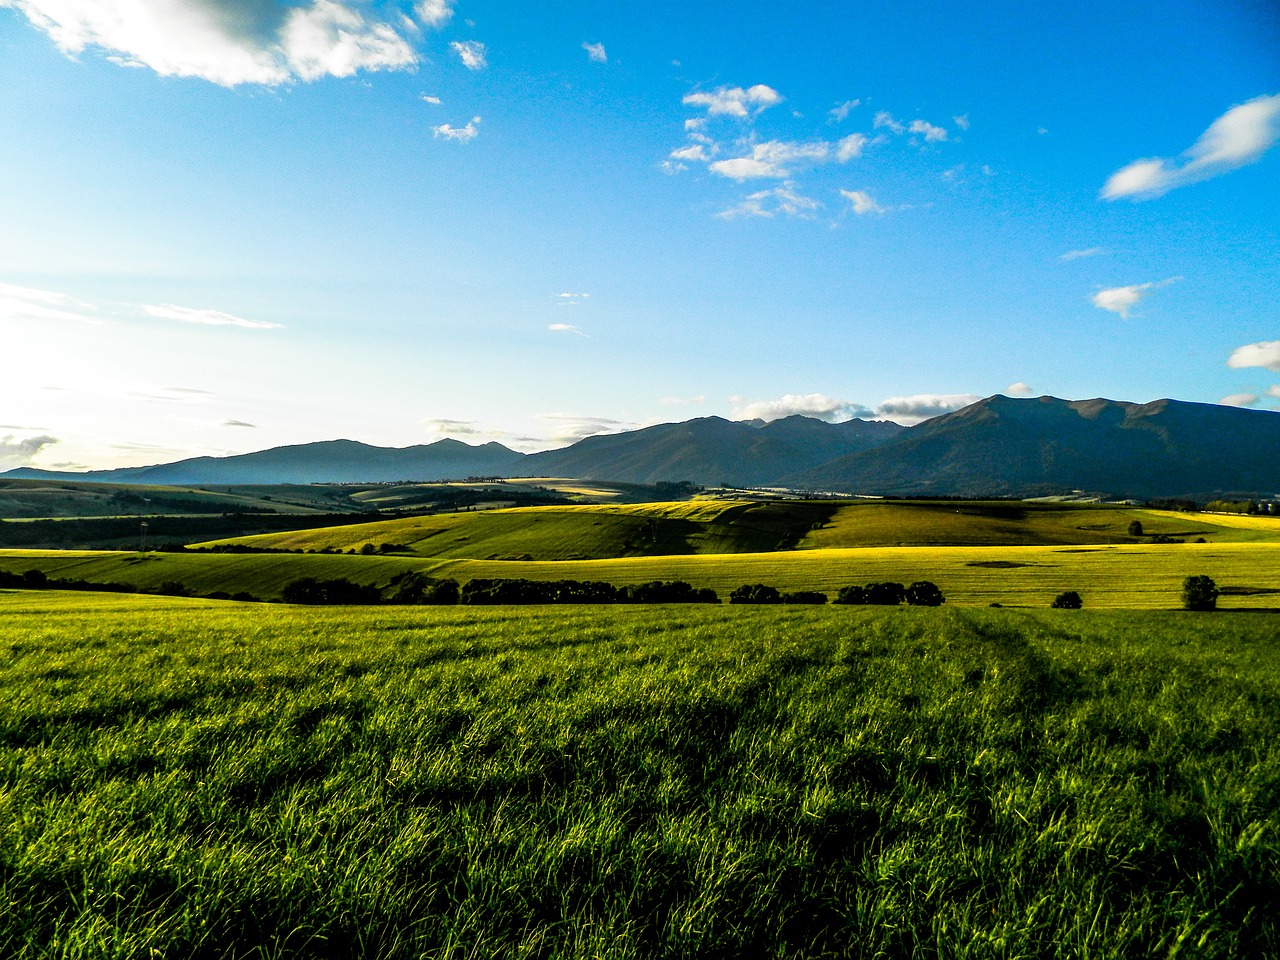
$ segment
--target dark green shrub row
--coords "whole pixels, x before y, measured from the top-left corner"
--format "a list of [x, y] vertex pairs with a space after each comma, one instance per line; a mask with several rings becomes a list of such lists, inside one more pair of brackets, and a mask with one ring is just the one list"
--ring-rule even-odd
[[838, 604], [857, 605], [897, 605], [905, 603], [910, 605], [927, 606], [938, 606], [946, 602], [940, 589], [932, 581], [916, 581], [907, 586], [894, 582], [869, 583], [863, 586], [850, 586], [841, 588], [834, 602]]

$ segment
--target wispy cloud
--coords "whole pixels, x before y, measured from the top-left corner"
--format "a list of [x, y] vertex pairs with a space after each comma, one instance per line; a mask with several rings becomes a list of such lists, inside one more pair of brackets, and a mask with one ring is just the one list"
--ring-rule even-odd
[[235, 419], [225, 419], [221, 422], [221, 426], [227, 427], [244, 428], [251, 428], [255, 429], [258, 427], [255, 424]]
[[620, 433], [635, 428], [636, 423], [597, 417], [576, 416], [561, 414], [543, 414], [536, 418], [550, 426], [550, 441], [555, 444], [567, 445], [592, 436]]
[[729, 116], [744, 119], [758, 114], [764, 110], [783, 102], [784, 98], [775, 89], [763, 84], [758, 84], [748, 88], [736, 87], [720, 87], [711, 92], [698, 92], [686, 95], [682, 101], [685, 105], [705, 108], [709, 115]]
[[243, 318], [217, 310], [191, 308], [170, 304], [141, 305], [142, 310], [147, 316], [192, 324], [218, 326], [232, 326], [249, 329], [277, 329], [283, 326], [278, 323], [261, 321]]
[[421, 425], [425, 427], [428, 432], [434, 434], [454, 436], [470, 436], [479, 434], [483, 432], [477, 428], [475, 421], [440, 418], [430, 418], [419, 421]]
[[909, 132], [923, 136], [926, 142], [941, 142], [949, 139], [946, 129], [918, 119], [911, 122]]
[[1071, 250], [1060, 255], [1059, 260], [1064, 261], [1072, 261], [1077, 259], [1088, 258], [1107, 254], [1109, 251], [1102, 247], [1090, 247], [1092, 248]]
[[825, 141], [816, 141], [805, 143], [777, 141], [768, 141], [753, 146], [749, 156], [728, 159], [711, 163], [708, 168], [711, 172], [736, 180], [759, 178], [773, 178], [782, 179], [790, 176], [791, 168], [798, 165], [810, 165], [826, 161], [831, 155], [831, 145]]
[[422, 94], [419, 98], [424, 102], [434, 105], [439, 105], [443, 102], [440, 98], [432, 95]]
[[841, 189], [839, 194], [849, 201], [852, 212], [858, 215], [875, 214], [882, 214], [887, 211], [873, 199], [870, 194], [864, 191], [853, 191]]
[[1227, 362], [1227, 367], [1236, 368], [1262, 367], [1274, 371], [1280, 372], [1280, 340], [1253, 343], [1242, 346], [1233, 351]]
[[896, 134], [901, 134], [905, 132], [905, 126], [894, 119], [891, 113], [887, 111], [881, 110], [874, 115], [873, 122], [874, 129], [887, 129]]
[[48, 435], [42, 435], [16, 440], [14, 436], [10, 435], [0, 438], [0, 469], [8, 469], [29, 464], [34, 456], [47, 446], [57, 443], [59, 439]]
[[844, 121], [852, 110], [861, 105], [861, 100], [857, 99], [844, 101], [827, 112], [832, 122], [839, 123]]
[[1160, 281], [1105, 289], [1097, 292], [1090, 299], [1096, 307], [1118, 314], [1122, 319], [1127, 319], [1129, 311], [1142, 299], [1149, 295], [1151, 291], [1165, 287], [1178, 281], [1180, 277], [1171, 277]]
[[734, 219], [744, 217], [772, 218], [779, 214], [800, 219], [812, 219], [822, 204], [797, 192], [794, 184], [788, 182], [778, 187], [755, 192], [745, 197], [736, 205], [720, 212], [716, 216], [722, 219]]
[[588, 57], [591, 62], [601, 63], [605, 63], [608, 59], [604, 44], [599, 42], [595, 43], [583, 42], [582, 49], [586, 51]]
[[968, 114], [956, 116], [951, 117], [955, 125], [961, 130], [966, 131], [970, 129], [970, 123]]
[[0, 320], [48, 320], [95, 324], [102, 323], [93, 306], [61, 293], [0, 283]]
[[390, 23], [365, 16], [366, 5], [348, 0], [313, 0], [299, 5], [276, 0], [230, 3], [223, 0], [5, 0], [0, 5], [16, 8], [68, 55], [76, 55], [91, 47], [105, 52], [111, 61], [124, 66], [149, 68], [163, 76], [198, 77], [226, 87], [247, 84], [277, 85], [297, 80], [310, 81], [326, 76], [346, 77], [361, 71], [413, 69], [420, 58], [409, 41]]
[[448, 124], [441, 124], [432, 128], [434, 137], [464, 143], [474, 140], [478, 135], [478, 126], [481, 122], [481, 117], [475, 116], [463, 127], [454, 127]]
[[548, 325], [548, 330], [554, 332], [572, 333], [581, 336], [586, 337], [589, 335], [583, 332], [580, 328], [574, 325], [565, 323], [553, 323]]
[[1238, 393], [1223, 397], [1219, 400], [1219, 404], [1228, 406], [1239, 407], [1250, 407], [1256, 405], [1260, 399], [1259, 395], [1252, 393]]
[[418, 0], [414, 7], [415, 12], [420, 22], [429, 27], [439, 28], [445, 25], [453, 16], [453, 0]]
[[487, 65], [487, 50], [484, 43], [477, 41], [452, 41], [449, 46], [458, 56], [465, 67], [470, 70], [475, 71], [484, 69]]
[[870, 141], [864, 134], [851, 134], [837, 141], [835, 155], [837, 162], [842, 163], [861, 157], [864, 149]]
[[1178, 158], [1149, 158], [1136, 161], [1115, 172], [1101, 189], [1100, 197], [1107, 200], [1123, 198], [1142, 200], [1158, 197], [1171, 190], [1213, 178], [1255, 162], [1280, 139], [1280, 94], [1257, 98], [1233, 107], [1212, 123], [1193, 145]]

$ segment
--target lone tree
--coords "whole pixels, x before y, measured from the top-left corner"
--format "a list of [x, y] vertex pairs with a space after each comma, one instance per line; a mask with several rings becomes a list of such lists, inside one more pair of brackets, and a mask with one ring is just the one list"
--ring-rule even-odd
[[1189, 576], [1184, 580], [1182, 593], [1184, 609], [1198, 611], [1211, 611], [1216, 609], [1216, 604], [1219, 593], [1219, 589], [1213, 579], [1204, 575]]
[[945, 599], [939, 587], [931, 581], [915, 581], [905, 588], [905, 600], [909, 605], [938, 606], [945, 603]]
[[1067, 591], [1058, 595], [1051, 603], [1051, 608], [1058, 609], [1081, 609], [1083, 605], [1080, 595], [1075, 591]]
[[1141, 521], [1135, 519], [1128, 524], [1128, 534], [1133, 537], [1140, 537], [1144, 535], [1144, 529]]

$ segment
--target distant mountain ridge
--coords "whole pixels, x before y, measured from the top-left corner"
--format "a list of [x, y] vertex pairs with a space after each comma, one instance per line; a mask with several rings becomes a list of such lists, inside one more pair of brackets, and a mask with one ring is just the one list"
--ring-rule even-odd
[[1100, 399], [1069, 401], [1051, 397], [1016, 399], [997, 395], [908, 428], [890, 422], [854, 420], [836, 424], [796, 415], [767, 423], [708, 417], [588, 438], [558, 450], [525, 455], [495, 442], [476, 446], [449, 439], [403, 448], [377, 447], [346, 439], [294, 445], [228, 457], [203, 457], [152, 466], [76, 473], [17, 468], [0, 477], [175, 485], [427, 481], [483, 476], [562, 476], [636, 483], [687, 480], [706, 485], [776, 486], [890, 496], [1038, 496], [1079, 493], [1115, 498], [1247, 496], [1270, 497], [1280, 494], [1280, 413], [1165, 399], [1142, 404]]

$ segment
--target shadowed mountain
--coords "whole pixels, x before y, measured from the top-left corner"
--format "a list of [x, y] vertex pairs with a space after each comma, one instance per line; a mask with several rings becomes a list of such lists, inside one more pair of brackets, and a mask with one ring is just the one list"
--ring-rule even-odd
[[660, 424], [625, 433], [590, 437], [565, 448], [529, 455], [522, 470], [539, 475], [644, 483], [686, 480], [711, 485], [727, 482], [739, 486], [766, 485], [787, 474], [805, 470], [846, 454], [870, 449], [896, 436], [903, 428], [892, 422], [854, 420], [834, 424], [798, 415], [764, 424], [759, 421], [731, 421], [718, 417], [699, 418], [679, 423]]
[[1034, 496], [1081, 492], [1118, 497], [1207, 497], [1224, 494], [1271, 496], [1280, 491], [1280, 413], [1164, 399], [1144, 404], [1105, 400], [1065, 401], [1057, 398], [1013, 399], [998, 395], [904, 430], [892, 441], [872, 451], [854, 453], [783, 479], [789, 485], [885, 495]]
[[475, 447], [449, 438], [432, 443], [401, 448], [378, 447], [347, 439], [277, 447], [257, 452], [227, 457], [201, 457], [161, 465], [73, 474], [22, 468], [7, 472], [4, 476], [17, 479], [53, 479], [150, 484], [250, 484], [384, 482], [403, 480], [425, 481], [464, 478], [470, 476], [508, 476], [521, 471], [524, 455], [495, 442]]

